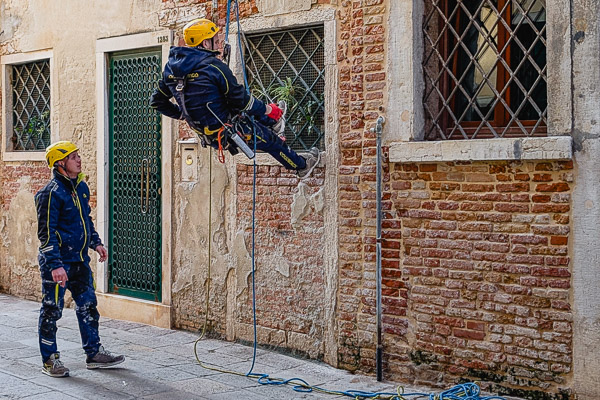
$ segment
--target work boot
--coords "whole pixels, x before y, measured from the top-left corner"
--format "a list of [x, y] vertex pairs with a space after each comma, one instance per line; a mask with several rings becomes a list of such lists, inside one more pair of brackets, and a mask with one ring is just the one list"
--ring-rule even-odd
[[282, 111], [282, 115], [281, 117], [273, 127], [273, 131], [284, 141], [285, 141], [285, 117], [287, 109], [287, 105], [286, 101], [282, 100], [278, 102], [278, 106]]
[[114, 355], [108, 351], [105, 350], [103, 346], [100, 346], [97, 354], [93, 357], [87, 357], [86, 361], [87, 369], [108, 368], [116, 365], [121, 363], [125, 361], [125, 357], [122, 355]]
[[53, 353], [49, 358], [43, 365], [42, 372], [47, 375], [53, 377], [65, 377], [69, 376], [69, 369], [65, 367], [63, 363], [59, 360], [60, 356], [60, 353]]
[[320, 152], [318, 148], [312, 147], [307, 154], [300, 154], [306, 160], [306, 164], [305, 168], [297, 171], [298, 176], [302, 179], [309, 177], [314, 169], [318, 164], [320, 160]]

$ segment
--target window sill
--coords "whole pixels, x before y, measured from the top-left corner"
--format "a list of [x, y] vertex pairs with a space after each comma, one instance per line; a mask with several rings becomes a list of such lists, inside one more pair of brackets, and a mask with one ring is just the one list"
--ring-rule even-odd
[[389, 147], [389, 156], [390, 162], [435, 162], [458, 161], [482, 161], [505, 160], [564, 160], [571, 159], [573, 154], [572, 147], [572, 138], [568, 136], [557, 136], [553, 137], [531, 138], [515, 138], [481, 139], [453, 141], [441, 141], [429, 142], [425, 141], [415, 142], [400, 142], [392, 143]]
[[2, 155], [2, 160], [7, 162], [14, 161], [45, 161], [45, 151], [35, 151], [27, 152], [29, 151], [17, 152], [9, 152], [5, 151]]

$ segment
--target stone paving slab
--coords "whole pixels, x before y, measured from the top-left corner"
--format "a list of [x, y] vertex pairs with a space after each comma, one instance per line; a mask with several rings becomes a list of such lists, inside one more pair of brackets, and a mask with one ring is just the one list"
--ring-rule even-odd
[[[204, 400], [235, 399], [253, 400], [264, 399], [349, 399], [349, 397], [314, 392], [310, 393], [295, 392], [290, 385], [260, 385], [256, 379], [207, 369], [198, 364], [193, 351], [198, 335], [190, 332], [164, 329], [131, 322], [100, 318], [100, 336], [107, 350], [126, 355], [126, 362], [117, 368], [101, 370], [87, 370], [74, 311], [66, 308], [58, 325], [58, 340], [61, 359], [72, 372], [69, 378], [51, 378], [41, 373], [41, 360], [38, 347], [37, 327], [39, 312], [39, 304], [0, 293], [0, 399], [41, 399], [45, 400], [60, 399], [133, 399]], [[389, 382], [379, 383], [372, 377], [355, 375], [343, 370], [339, 370], [322, 363], [301, 359], [258, 348], [253, 372], [269, 374], [273, 378], [300, 378], [313, 385], [318, 385], [330, 390], [383, 390], [395, 393], [395, 386]], [[197, 342], [198, 356], [202, 362], [245, 375], [252, 366], [253, 347], [211, 339]], [[440, 391], [407, 388], [406, 391], [435, 392]]]

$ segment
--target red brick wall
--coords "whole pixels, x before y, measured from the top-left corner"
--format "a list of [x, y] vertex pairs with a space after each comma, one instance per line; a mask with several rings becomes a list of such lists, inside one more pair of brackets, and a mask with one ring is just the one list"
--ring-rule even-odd
[[51, 176], [50, 169], [42, 162], [25, 162], [23, 163], [18, 163], [4, 164], [0, 163], [0, 171], [2, 175], [1, 185], [2, 183], [0, 202], [4, 210], [9, 210], [11, 201], [21, 188], [21, 184], [19, 180], [24, 177], [31, 177], [31, 190], [34, 194], [47, 183]]
[[[258, 166], [256, 177], [255, 246], [257, 323], [261, 327], [306, 335], [314, 341], [318, 356], [322, 357], [322, 347], [317, 344], [323, 337], [325, 297], [323, 231], [323, 215], [313, 210], [303, 218], [296, 229], [291, 225], [293, 196], [298, 192], [298, 176], [279, 166]], [[252, 216], [253, 166], [237, 165], [237, 215], [238, 225], [247, 227], [245, 232], [246, 248], [251, 252], [252, 244]], [[316, 168], [311, 177], [302, 181], [309, 186], [309, 196], [317, 192], [324, 185], [324, 168]], [[252, 303], [251, 292], [247, 291], [246, 305], [239, 310], [240, 322], [244, 324], [252, 324]], [[285, 277], [275, 270], [279, 267], [271, 262], [273, 255], [280, 255], [289, 267], [289, 277]], [[291, 341], [284, 346], [297, 350], [300, 344]]]
[[[338, 314], [339, 320], [339, 364], [342, 368], [371, 370], [374, 358], [374, 342], [375, 270], [375, 232], [373, 228], [375, 219], [375, 136], [368, 131], [382, 110], [386, 91], [385, 52], [385, 41], [386, 29], [384, 24], [386, 9], [382, 0], [354, 1], [343, 0], [339, 5], [338, 22], [339, 36], [337, 54], [339, 77], [340, 166], [338, 179], [339, 183], [339, 241], [340, 245]], [[395, 256], [399, 252], [398, 248], [385, 248]], [[394, 247], [391, 242], [385, 246]], [[396, 288], [396, 294], [402, 289]]]
[[[24, 177], [32, 177], [28, 188], [33, 194], [43, 187], [50, 177], [50, 170], [42, 163], [25, 162], [21, 164], [14, 163], [8, 164], [0, 162], [0, 173], [2, 177], [0, 181], [0, 204], [4, 215], [3, 220], [7, 223], [8, 212], [12, 201], [19, 192], [23, 190], [20, 180]], [[39, 274], [37, 266], [37, 259], [29, 260], [19, 260], [23, 268], [19, 269], [19, 273], [15, 274], [10, 268], [6, 258], [11, 250], [3, 245], [0, 248], [0, 292], [8, 293], [30, 299], [39, 299]], [[32, 244], [36, 249], [39, 245], [36, 239]], [[4, 231], [0, 233], [0, 238], [8, 233]], [[24, 240], [17, 238], [9, 238], [9, 240]], [[34, 209], [33, 201], [30, 206]], [[8, 229], [5, 224], [4, 229]]]
[[[494, 392], [524, 395], [523, 389], [547, 392], [550, 397], [567, 386], [572, 364], [571, 272], [569, 266], [569, 219], [573, 176], [571, 162], [531, 162], [475, 163], [391, 164], [383, 204], [383, 308], [385, 371], [390, 378], [408, 382], [445, 385], [464, 379], [487, 381]], [[350, 321], [341, 335], [356, 341], [341, 340], [349, 345], [341, 358], [347, 366], [371, 371], [373, 366], [374, 300], [371, 282], [355, 272], [360, 261], [342, 265], [342, 280], [352, 272], [341, 292], [356, 307], [345, 317]], [[373, 239], [365, 238], [362, 255], [365, 265], [372, 265]], [[360, 246], [344, 246], [341, 258], [355, 260], [360, 253]], [[356, 204], [344, 203], [342, 213], [355, 208]], [[366, 198], [366, 192], [356, 191], [354, 197]], [[363, 206], [374, 207], [371, 201], [362, 200]]]

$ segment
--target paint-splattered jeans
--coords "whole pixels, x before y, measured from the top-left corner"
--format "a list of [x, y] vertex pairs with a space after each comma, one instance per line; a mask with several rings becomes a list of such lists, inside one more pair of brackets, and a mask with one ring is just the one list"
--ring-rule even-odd
[[61, 318], [64, 305], [64, 298], [65, 290], [69, 289], [76, 305], [75, 309], [82, 341], [82, 346], [87, 355], [94, 356], [98, 351], [100, 344], [98, 329], [99, 314], [97, 310], [97, 301], [94, 288], [93, 277], [89, 266], [84, 263], [73, 263], [63, 265], [69, 279], [65, 288], [58, 286], [52, 279], [51, 270], [43, 267], [41, 271], [42, 283], [42, 292], [43, 296], [38, 328], [40, 349], [43, 362], [47, 361], [50, 356], [58, 351], [56, 341], [57, 321]]

